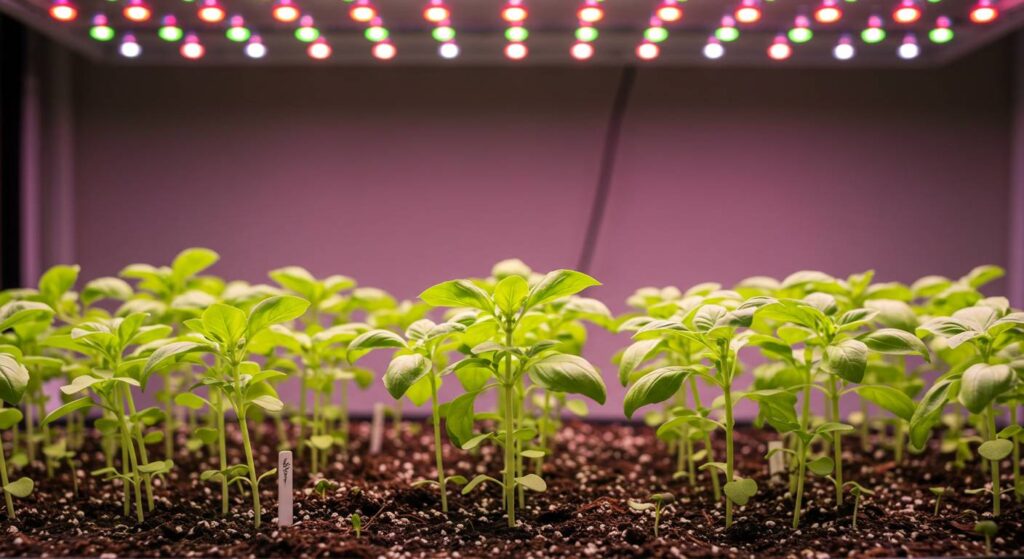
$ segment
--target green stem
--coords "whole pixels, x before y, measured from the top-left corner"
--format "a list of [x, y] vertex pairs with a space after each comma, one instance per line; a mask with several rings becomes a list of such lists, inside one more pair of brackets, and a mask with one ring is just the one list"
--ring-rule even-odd
[[546, 453], [537, 459], [535, 470], [537, 475], [541, 475], [543, 468], [545, 456], [547, 452], [547, 436], [549, 428], [549, 416], [551, 412], [550, 399], [550, 393], [545, 389], [541, 417], [538, 424], [539, 428], [539, 442], [541, 449]]
[[859, 504], [861, 497], [858, 491], [854, 498], [854, 505], [852, 521], [852, 527], [855, 531], [857, 528], [857, 519]]
[[[223, 408], [222, 396], [216, 396], [218, 402], [216, 411], [217, 419], [218, 441], [219, 464], [222, 472], [228, 467], [226, 445], [226, 437], [225, 412]], [[221, 502], [222, 500], [221, 512], [222, 516], [226, 516], [230, 513], [229, 490], [229, 484], [226, 475], [221, 474]]]
[[[726, 445], [726, 475], [727, 483], [734, 481], [734, 459], [733, 436], [734, 423], [731, 387], [727, 382], [724, 387], [724, 401], [725, 423]], [[726, 501], [726, 528], [731, 527], [733, 520], [733, 503], [727, 496]]]
[[[139, 449], [139, 453], [140, 465], [148, 465], [149, 463], [147, 450], [144, 442], [141, 423], [133, 430]], [[143, 473], [142, 478], [144, 482], [147, 501], [148, 510], [153, 512], [155, 505], [152, 484], [152, 475]], [[137, 413], [133, 398], [130, 389], [125, 385], [124, 392], [129, 408], [130, 415], [134, 417]], [[132, 451], [134, 455], [134, 448]]]
[[869, 408], [865, 399], [860, 399], [859, 403], [862, 419], [860, 427], [860, 442], [861, 450], [866, 452], [870, 449], [869, 438]]
[[[36, 403], [38, 411], [38, 417], [43, 419], [46, 415], [45, 402], [45, 397], [40, 390]], [[44, 424], [42, 428], [44, 449], [50, 446], [52, 442], [49, 424]], [[48, 479], [53, 477], [54, 469], [54, 459], [49, 456], [45, 456], [45, 460], [47, 475]]]
[[905, 427], [904, 422], [901, 418], [896, 418], [894, 428], [894, 459], [897, 464], [902, 464], [904, 458], [905, 440]]
[[[2, 438], [0, 438], [0, 482], [4, 487], [9, 483], [5, 452], [3, 448]], [[9, 519], [15, 519], [16, 517], [12, 496], [9, 492], [4, 491], [6, 506]], [[3, 402], [0, 400], [0, 410], [3, 406]]]
[[441, 505], [443, 514], [448, 512], [446, 482], [443, 461], [443, 452], [440, 423], [440, 412], [438, 398], [438, 389], [436, 376], [432, 373], [430, 374], [432, 414], [434, 437], [435, 457], [438, 480], [441, 496]]
[[798, 445], [797, 456], [798, 464], [796, 481], [795, 498], [792, 526], [794, 530], [798, 528], [801, 515], [802, 505], [806, 475], [806, 467], [807, 449], [803, 439], [798, 437]]
[[[836, 431], [832, 433], [833, 441], [834, 471], [837, 507], [842, 506], [843, 502], [843, 473], [841, 436], [840, 432]], [[830, 412], [833, 421], [839, 421], [839, 404], [840, 394], [836, 379], [833, 375], [830, 379], [830, 389], [829, 396], [831, 404]]]
[[[998, 460], [990, 460], [992, 492], [993, 496], [993, 516], [998, 517], [1000, 514], [1001, 486]], [[991, 441], [996, 439], [996, 429], [994, 404], [991, 404], [987, 411], [987, 439]]]
[[[123, 473], [126, 478], [131, 478], [131, 484], [134, 490], [137, 522], [142, 523], [144, 520], [142, 494], [140, 486], [140, 479], [138, 469], [139, 465], [131, 437], [131, 431], [126, 417], [123, 411], [121, 403], [117, 402], [116, 411], [120, 423], [121, 441], [123, 452], [126, 451], [128, 455], [128, 462], [122, 465]], [[126, 494], [130, 483], [125, 479], [124, 483]]]
[[[704, 433], [705, 463], [711, 463], [715, 461], [715, 457], [710, 433], [706, 431]], [[718, 471], [714, 468], [709, 468], [708, 471], [712, 481], [713, 493], [715, 501], [720, 500], [722, 495], [718, 474]], [[697, 383], [695, 378], [691, 375], [690, 380], [694, 402], [694, 406], [697, 410], [702, 407], [701, 399]]]
[[[505, 403], [504, 410], [505, 437], [504, 446], [504, 489], [507, 515], [509, 527], [515, 527], [515, 481], [514, 477], [515, 463], [515, 449], [513, 433], [514, 427], [513, 423], [514, 405], [513, 386], [509, 383], [503, 387]], [[512, 371], [509, 369], [510, 377]]]
[[164, 437], [164, 454], [166, 459], [173, 459], [174, 453], [174, 439], [176, 424], [176, 419], [174, 414], [173, 397], [171, 382], [172, 382], [170, 373], [164, 374], [165, 408]]
[[254, 516], [254, 527], [258, 530], [261, 524], [261, 509], [260, 496], [255, 464], [247, 423], [245, 416], [245, 407], [243, 406], [240, 411], [238, 417], [238, 421], [242, 436], [245, 455], [249, 472], [252, 493]]

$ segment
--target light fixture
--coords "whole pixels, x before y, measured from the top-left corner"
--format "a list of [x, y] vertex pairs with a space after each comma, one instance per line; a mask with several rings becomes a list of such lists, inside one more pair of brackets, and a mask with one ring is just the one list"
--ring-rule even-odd
[[979, 0], [971, 9], [969, 13], [969, 18], [973, 23], [980, 24], [986, 24], [996, 20], [999, 15], [999, 11], [990, 0]]
[[591, 43], [583, 42], [575, 42], [570, 49], [570, 53], [573, 58], [581, 61], [591, 59], [595, 51], [595, 49]]
[[528, 52], [526, 45], [521, 42], [513, 42], [506, 45], [504, 49], [505, 57], [511, 60], [522, 60], [527, 56]]
[[897, 51], [898, 56], [902, 59], [907, 60], [911, 60], [917, 58], [920, 53], [920, 47], [917, 41], [916, 36], [912, 33], [908, 33], [904, 38]]
[[894, 21], [901, 24], [910, 24], [919, 20], [922, 16], [922, 12], [920, 8], [914, 0], [901, 0], [901, 2], [893, 12], [892, 16]]
[[141, 55], [142, 50], [133, 33], [126, 33], [123, 38], [119, 47], [119, 51], [121, 55], [127, 58], [136, 58]]
[[393, 44], [389, 42], [378, 42], [372, 48], [372, 55], [379, 60], [391, 60], [396, 56], [397, 50]]
[[657, 58], [660, 54], [660, 48], [657, 44], [645, 41], [636, 47], [636, 53], [637, 57], [643, 60], [652, 60]]
[[668, 30], [660, 25], [656, 26], [651, 26], [644, 30], [644, 40], [654, 43], [659, 43], [664, 41], [668, 38], [669, 34]]
[[182, 29], [177, 24], [177, 18], [173, 15], [167, 15], [162, 18], [161, 26], [158, 30], [158, 36], [163, 40], [169, 42], [176, 42], [182, 39], [184, 34]]
[[599, 34], [598, 30], [594, 27], [587, 25], [582, 25], [575, 30], [574, 35], [577, 41], [590, 42], [594, 41], [598, 38]]
[[205, 47], [200, 42], [195, 33], [188, 33], [185, 37], [180, 49], [180, 54], [185, 58], [192, 60], [197, 60], [201, 58], [205, 55]]
[[244, 19], [239, 15], [235, 15], [230, 18], [229, 22], [229, 26], [225, 32], [225, 36], [230, 40], [234, 42], [245, 42], [249, 40], [252, 34], [250, 30], [246, 26], [245, 28]]
[[521, 0], [510, 0], [504, 7], [501, 12], [501, 16], [506, 22], [513, 23], [523, 22], [527, 18], [528, 14], [527, 10], [522, 4]]
[[683, 15], [682, 9], [679, 5], [678, 0], [663, 0], [660, 6], [656, 10], [655, 15], [661, 20], [665, 22], [672, 23], [676, 22], [682, 19]]
[[942, 44], [950, 42], [954, 37], [954, 32], [952, 28], [952, 23], [949, 17], [945, 16], [938, 17], [934, 28], [930, 30], [928, 35], [931, 42], [938, 44]]
[[273, 17], [278, 21], [285, 23], [293, 22], [299, 18], [300, 13], [297, 7], [293, 4], [291, 0], [278, 0], [273, 9], [272, 12]]
[[91, 38], [97, 41], [103, 42], [107, 42], [113, 39], [115, 35], [115, 31], [109, 24], [107, 16], [102, 14], [98, 14], [93, 17], [89, 33]]
[[584, 4], [577, 10], [577, 19], [581, 22], [592, 24], [598, 22], [604, 18], [604, 10], [599, 4], [597, 0], [585, 0]]
[[887, 35], [887, 34], [882, 25], [882, 18], [876, 15], [873, 15], [868, 18], [868, 26], [861, 33], [861, 38], [865, 43], [874, 44], [884, 41]]
[[68, 0], [54, 0], [49, 10], [50, 16], [57, 21], [68, 22], [75, 20], [78, 14], [78, 8]]
[[432, 32], [432, 37], [439, 42], [446, 42], [454, 40], [456, 33], [453, 27], [449, 26], [437, 26]]
[[814, 10], [814, 19], [820, 23], [827, 24], [835, 23], [843, 17], [843, 12], [835, 0], [822, 0], [821, 4]]
[[809, 42], [813, 37], [813, 32], [810, 28], [810, 21], [805, 15], [798, 15], [795, 19], [793, 27], [788, 31], [787, 35], [790, 41], [797, 44]]
[[448, 42], [440, 44], [438, 51], [440, 56], [445, 59], [453, 59], [457, 58], [460, 54], [460, 48], [456, 43], [452, 42]]
[[309, 44], [307, 51], [308, 56], [316, 60], [323, 60], [329, 58], [332, 53], [332, 49], [323, 38], [318, 38], [317, 40]]
[[152, 14], [150, 9], [146, 3], [142, 0], [129, 0], [128, 4], [124, 7], [123, 12], [124, 17], [129, 20], [135, 22], [144, 22], [149, 20]]
[[316, 40], [320, 37], [320, 32], [314, 25], [313, 17], [308, 15], [303, 15], [300, 19], [299, 27], [297, 27], [294, 33], [296, 39], [301, 42], [310, 43]]
[[218, 23], [224, 20], [226, 16], [224, 8], [220, 6], [217, 0], [203, 0], [202, 4], [198, 11], [198, 17], [203, 21], [209, 23]]
[[708, 39], [702, 50], [702, 53], [705, 58], [712, 60], [716, 60], [722, 58], [725, 53], [725, 48], [719, 39], [711, 35]]
[[833, 50], [833, 55], [836, 60], [845, 61], [852, 59], [856, 54], [856, 50], [852, 38], [848, 35], [844, 34], [839, 39]]
[[714, 32], [715, 37], [722, 42], [733, 42], [739, 38], [740, 32], [736, 25], [735, 19], [731, 15], [727, 15], [722, 18], [720, 26]]
[[262, 42], [261, 38], [257, 35], [253, 35], [249, 40], [243, 49], [247, 57], [254, 59], [261, 59], [267, 55], [267, 48]]
[[760, 20], [762, 16], [761, 9], [758, 0], [743, 0], [734, 13], [735, 20], [741, 23], [746, 24], [754, 23]]
[[792, 47], [785, 36], [780, 34], [776, 36], [772, 43], [769, 47], [767, 51], [769, 57], [774, 60], [781, 61], [788, 59], [792, 54]]
[[371, 22], [377, 15], [377, 9], [367, 0], [359, 0], [350, 8], [349, 12], [350, 18], [356, 22], [367, 23]]
[[[372, 25], [364, 30], [364, 37], [371, 42], [379, 42], [388, 39], [390, 34], [386, 28], [379, 25]], [[438, 34], [434, 33], [435, 40]]]

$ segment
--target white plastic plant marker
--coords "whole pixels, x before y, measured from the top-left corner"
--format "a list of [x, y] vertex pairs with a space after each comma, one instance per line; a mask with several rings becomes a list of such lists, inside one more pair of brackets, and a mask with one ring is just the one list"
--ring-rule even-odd
[[370, 446], [370, 454], [376, 454], [380, 453], [382, 447], [384, 424], [385, 414], [386, 410], [384, 404], [376, 403], [374, 405], [371, 429]]
[[783, 449], [783, 441], [770, 441], [768, 444], [768, 448], [769, 452], [776, 451], [771, 456], [769, 460], [769, 472], [772, 478], [777, 478], [781, 476], [786, 469], [784, 452], [780, 451]]
[[293, 459], [291, 451], [280, 451], [278, 462], [278, 527], [291, 526], [293, 523]]

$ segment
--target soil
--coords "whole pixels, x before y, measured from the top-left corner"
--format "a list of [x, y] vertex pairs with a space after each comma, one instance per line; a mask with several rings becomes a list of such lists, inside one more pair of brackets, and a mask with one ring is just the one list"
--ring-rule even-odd
[[[743, 428], [737, 435], [738, 472], [755, 479], [761, 489], [748, 506], [737, 509], [735, 526], [725, 530], [723, 505], [714, 501], [704, 477], [692, 488], [685, 479], [673, 480], [674, 460], [649, 428], [634, 425], [568, 422], [558, 438], [558, 454], [543, 466], [548, 492], [529, 494], [517, 528], [506, 528], [499, 489], [491, 484], [466, 496], [450, 490], [448, 516], [441, 514], [436, 489], [410, 487], [412, 481], [433, 474], [430, 430], [425, 424], [407, 423], [398, 435], [389, 425], [382, 454], [367, 455], [369, 423], [356, 421], [348, 459], [338, 456], [324, 475], [339, 485], [320, 497], [296, 455], [295, 525], [285, 528], [276, 527], [276, 483], [263, 483], [264, 527], [253, 530], [250, 496], [232, 490], [232, 515], [219, 517], [219, 486], [199, 480], [199, 472], [212, 467], [203, 449], [201, 460], [183, 450], [184, 433], [180, 433], [176, 468], [165, 480], [157, 480], [157, 507], [142, 524], [123, 516], [120, 487], [87, 474], [104, 463], [95, 446], [84, 453], [78, 472], [82, 495], [75, 499], [67, 467], [49, 480], [39, 462], [26, 473], [38, 481], [31, 497], [17, 501], [18, 520], [1, 520], [0, 556], [201, 557], [704, 557], [983, 556], [984, 540], [972, 531], [976, 520], [991, 518], [991, 495], [966, 495], [963, 490], [984, 485], [985, 479], [977, 463], [957, 472], [936, 449], [896, 465], [887, 450], [860, 451], [853, 436], [845, 447], [845, 476], [876, 492], [862, 500], [856, 530], [851, 527], [852, 499], [836, 510], [832, 485], [823, 478], [810, 475], [805, 512], [799, 531], [790, 529], [792, 502], [783, 483], [770, 481], [764, 457], [769, 433]], [[993, 552], [1004, 555], [1024, 555], [1024, 504], [1015, 502], [1009, 488], [1009, 468], [1004, 465], [1004, 501]], [[475, 456], [446, 447], [446, 467], [469, 478], [481, 471], [497, 476], [500, 460], [489, 446]], [[670, 490], [678, 499], [663, 512], [658, 538], [653, 537], [653, 513], [630, 510], [626, 500]], [[262, 427], [257, 445], [260, 471], [276, 466], [276, 442], [271, 424]], [[930, 487], [951, 486], [936, 517]], [[363, 518], [362, 536], [357, 539], [347, 519], [357, 511]], [[241, 449], [237, 431], [230, 449]]]

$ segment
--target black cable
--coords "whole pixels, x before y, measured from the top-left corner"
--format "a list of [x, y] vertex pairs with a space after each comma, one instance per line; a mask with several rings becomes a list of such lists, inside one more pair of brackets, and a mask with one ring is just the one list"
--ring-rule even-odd
[[0, 288], [11, 288], [20, 286], [21, 249], [20, 180], [21, 169], [22, 95], [25, 46], [25, 29], [20, 23], [5, 15], [0, 15]]
[[603, 146], [594, 198], [577, 269], [583, 272], [589, 272], [593, 259], [600, 230], [606, 211], [622, 125], [636, 75], [636, 66], [628, 65], [622, 69], [615, 98], [610, 113]]

